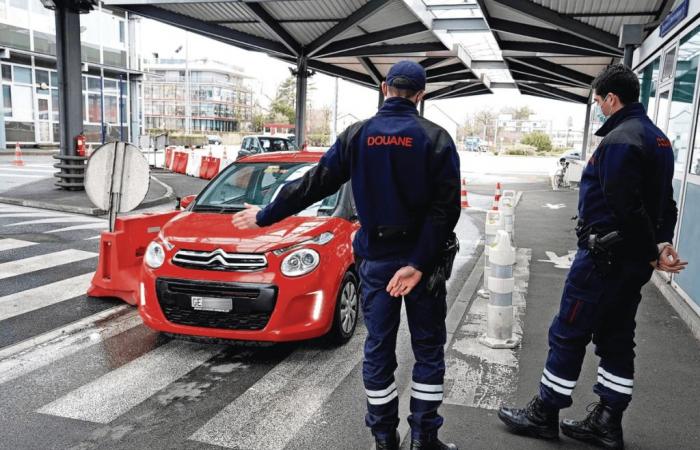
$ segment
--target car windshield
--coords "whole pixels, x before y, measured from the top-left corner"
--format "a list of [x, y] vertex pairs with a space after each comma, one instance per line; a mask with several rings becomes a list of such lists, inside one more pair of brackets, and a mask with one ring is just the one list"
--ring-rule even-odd
[[293, 143], [282, 138], [260, 137], [258, 139], [263, 149], [267, 152], [290, 151], [296, 150], [296, 147]]
[[[244, 209], [244, 203], [265, 207], [275, 199], [284, 185], [300, 178], [317, 164], [305, 162], [285, 163], [266, 162], [262, 163], [235, 163], [228, 167], [224, 173], [205, 188], [193, 207], [193, 211], [229, 212]], [[339, 192], [336, 193], [310, 206], [297, 215], [303, 216], [330, 216], [335, 209], [338, 202]]]

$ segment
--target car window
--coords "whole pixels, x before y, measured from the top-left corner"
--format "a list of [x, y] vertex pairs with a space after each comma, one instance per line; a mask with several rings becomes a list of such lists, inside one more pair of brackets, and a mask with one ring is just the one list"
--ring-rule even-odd
[[[264, 207], [275, 199], [284, 185], [300, 178], [316, 164], [313, 163], [234, 163], [220, 176], [216, 180], [209, 184], [198, 198], [194, 207], [195, 212], [198, 207], [205, 209], [209, 206], [220, 206], [236, 208], [243, 208], [245, 203], [256, 205]], [[336, 193], [311, 206], [300, 213], [301, 216], [328, 216], [336, 209], [340, 193]]]
[[241, 149], [244, 150], [248, 150], [249, 145], [250, 143], [250, 139], [248, 138], [244, 138], [241, 145]]
[[288, 142], [286, 139], [278, 138], [259, 138], [266, 152], [270, 152], [289, 151]]

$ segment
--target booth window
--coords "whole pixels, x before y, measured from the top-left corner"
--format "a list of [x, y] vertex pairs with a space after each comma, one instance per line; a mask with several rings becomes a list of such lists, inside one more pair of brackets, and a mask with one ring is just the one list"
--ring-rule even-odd
[[656, 93], [657, 95], [656, 85], [659, 75], [660, 57], [657, 57], [654, 61], [646, 66], [640, 74], [640, 101], [647, 111], [650, 117], [652, 116], [656, 102]]

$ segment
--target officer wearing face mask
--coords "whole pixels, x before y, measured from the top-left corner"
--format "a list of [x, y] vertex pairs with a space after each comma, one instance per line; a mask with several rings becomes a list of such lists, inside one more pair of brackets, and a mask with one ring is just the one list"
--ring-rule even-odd
[[[635, 317], [641, 297], [641, 289], [649, 280], [654, 269], [674, 273], [684, 270], [686, 263], [680, 260], [672, 244], [677, 215], [673, 192], [674, 155], [670, 141], [651, 121], [639, 102], [639, 78], [624, 65], [614, 65], [602, 72], [593, 82], [593, 96], [598, 112], [607, 119], [595, 135], [604, 138], [591, 157], [582, 175], [579, 198], [578, 250], [565, 283], [559, 311], [549, 329], [549, 352], [536, 397], [523, 409], [501, 407], [498, 417], [514, 432], [545, 439], [557, 439], [559, 428], [569, 437], [614, 449], [623, 449], [622, 414], [630, 402], [633, 390]], [[592, 340], [600, 360], [594, 391], [601, 399], [584, 420], [564, 420], [559, 424], [559, 410], [572, 405], [571, 395], [578, 379], [587, 345]]]

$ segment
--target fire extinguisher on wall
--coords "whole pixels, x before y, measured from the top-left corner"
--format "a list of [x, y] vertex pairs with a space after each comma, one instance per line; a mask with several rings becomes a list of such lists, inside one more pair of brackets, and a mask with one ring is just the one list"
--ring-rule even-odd
[[85, 135], [81, 133], [81, 134], [77, 135], [75, 139], [76, 139], [76, 149], [77, 155], [81, 157], [85, 157], [86, 155], [86, 137]]

